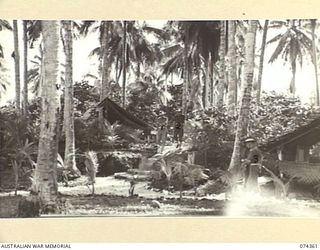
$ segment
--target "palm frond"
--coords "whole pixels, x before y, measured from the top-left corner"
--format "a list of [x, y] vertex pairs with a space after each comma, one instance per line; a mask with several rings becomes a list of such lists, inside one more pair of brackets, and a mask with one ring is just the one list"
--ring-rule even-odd
[[162, 50], [162, 52], [164, 55], [169, 57], [175, 54], [175, 53], [179, 53], [179, 51], [183, 49], [181, 46], [182, 45], [176, 44], [175, 45], [168, 47]]
[[[4, 58], [3, 49], [2, 45], [0, 43], [0, 58]], [[1, 63], [0, 65], [1, 67]]]
[[288, 22], [282, 21], [271, 21], [269, 25], [269, 28], [278, 29], [282, 29], [280, 28], [286, 27], [287, 23]]
[[6, 29], [12, 31], [13, 30], [10, 24], [7, 20], [0, 19], [0, 31], [4, 29]]
[[89, 54], [89, 57], [96, 56], [101, 57], [102, 55], [102, 48], [100, 47], [96, 47], [96, 48], [92, 50]]
[[280, 41], [279, 42], [275, 50], [271, 56], [269, 60], [269, 63], [273, 63], [281, 54], [282, 52], [286, 50], [287, 44], [288, 43], [287, 38], [289, 37], [289, 33], [288, 32], [283, 35], [284, 36], [279, 37], [279, 40], [278, 38], [276, 39]]
[[267, 44], [270, 44], [275, 42], [281, 40], [281, 38], [285, 35], [283, 34], [278, 34], [278, 35], [268, 41]]
[[147, 32], [148, 33], [154, 34], [160, 38], [164, 40], [168, 40], [170, 36], [168, 34], [165, 30], [156, 28], [154, 27], [152, 27], [145, 25], [142, 28], [142, 30]]

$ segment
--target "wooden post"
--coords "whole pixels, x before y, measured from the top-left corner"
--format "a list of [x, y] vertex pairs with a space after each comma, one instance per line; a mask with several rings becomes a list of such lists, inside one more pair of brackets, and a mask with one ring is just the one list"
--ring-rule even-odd
[[299, 145], [297, 145], [296, 148], [296, 162], [304, 162], [304, 157], [305, 159], [304, 154], [304, 148]]
[[283, 159], [283, 148], [281, 147], [280, 146], [277, 150], [278, 160], [282, 161]]

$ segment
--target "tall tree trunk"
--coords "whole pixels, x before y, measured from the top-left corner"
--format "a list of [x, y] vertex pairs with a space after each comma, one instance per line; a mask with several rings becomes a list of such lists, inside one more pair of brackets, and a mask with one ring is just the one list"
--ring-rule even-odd
[[109, 83], [110, 79], [110, 68], [111, 70], [109, 57], [109, 47], [108, 38], [109, 34], [110, 24], [108, 21], [105, 21], [103, 25], [104, 27], [104, 31], [103, 48], [102, 68], [102, 86], [101, 95], [100, 97], [102, 101], [104, 98], [109, 96], [110, 88]]
[[259, 69], [257, 83], [257, 101], [258, 105], [260, 103], [261, 89], [262, 78], [264, 62], [264, 58], [266, 43], [267, 34], [268, 28], [269, 20], [265, 20], [263, 31], [263, 34], [261, 48], [261, 53], [259, 61]]
[[123, 82], [122, 86], [123, 94], [122, 92], [123, 98], [122, 103], [123, 101], [123, 107], [125, 107], [126, 103], [126, 80], [127, 62], [127, 37], [127, 23], [125, 20], [123, 23], [123, 52], [122, 57], [123, 63], [122, 61], [123, 67]]
[[215, 64], [212, 59], [209, 67], [210, 73], [210, 102], [211, 107], [214, 107], [216, 103], [215, 89], [215, 85], [216, 83], [214, 81], [214, 64]]
[[[101, 78], [101, 82], [100, 97], [100, 101], [104, 100], [105, 98], [109, 96], [110, 89], [109, 82], [110, 71], [109, 54], [109, 42], [108, 44], [109, 29], [110, 23], [107, 21], [103, 21], [102, 26], [103, 24], [103, 32], [101, 44], [102, 50], [102, 57]], [[99, 122], [101, 130], [103, 130], [104, 126], [104, 121], [103, 110], [100, 110], [99, 115]], [[107, 110], [104, 112], [108, 112]]]
[[312, 40], [313, 58], [313, 62], [315, 75], [316, 91], [316, 105], [318, 106], [320, 105], [319, 88], [318, 76], [317, 59], [317, 50], [315, 40], [315, 33], [316, 23], [316, 19], [312, 19], [311, 22], [312, 36]]
[[188, 51], [189, 45], [188, 47], [189, 40], [188, 35], [188, 31], [184, 31], [186, 32], [185, 36], [184, 47], [184, 70], [183, 77], [184, 81], [183, 84], [182, 103], [182, 109], [183, 115], [186, 115], [187, 111], [188, 100], [189, 86], [189, 66]]
[[141, 72], [140, 66], [140, 62], [138, 60], [137, 65], [137, 78], [139, 81]]
[[38, 193], [41, 201], [41, 207], [45, 213], [53, 212], [57, 209], [56, 205], [57, 199], [57, 175], [56, 171], [57, 167], [58, 139], [58, 123], [60, 108], [60, 99], [57, 85], [60, 81], [58, 56], [59, 52], [59, 21], [41, 21], [44, 50], [43, 60], [44, 68], [44, 75], [41, 100], [41, 115], [40, 134], [36, 170], [35, 168], [34, 185], [35, 191]]
[[237, 94], [237, 70], [236, 63], [237, 65], [236, 50], [236, 45], [235, 41], [236, 31], [236, 21], [229, 21], [228, 28], [229, 28], [228, 45], [228, 71], [227, 69], [228, 75], [228, 110], [229, 114], [233, 115], [235, 111], [236, 106]]
[[25, 19], [23, 22], [23, 38], [24, 56], [24, 69], [23, 96], [23, 112], [26, 117], [28, 114], [28, 46], [27, 27], [27, 22]]
[[204, 95], [203, 101], [204, 107], [205, 109], [209, 108], [210, 104], [211, 88], [211, 76], [212, 72], [210, 71], [211, 67], [210, 68], [211, 62], [211, 55], [210, 53], [205, 63], [205, 76], [204, 91], [203, 95]]
[[123, 67], [121, 61], [119, 57], [117, 57], [118, 71], [117, 71], [118, 73], [116, 75], [116, 82], [119, 84], [121, 73], [122, 75], [122, 69]]
[[18, 33], [18, 25], [17, 20], [13, 20], [13, 26], [14, 46], [14, 53], [15, 73], [15, 89], [16, 99], [15, 97], [16, 105], [16, 109], [19, 114], [21, 114], [21, 104], [20, 97], [21, 93], [20, 76], [20, 59]]
[[65, 82], [64, 105], [64, 115], [65, 141], [65, 155], [64, 159], [65, 165], [73, 174], [80, 176], [80, 171], [76, 168], [75, 151], [75, 141], [74, 118], [74, 108], [73, 85], [73, 50], [72, 27], [72, 21], [63, 21], [63, 25], [65, 30], [65, 38], [64, 36], [65, 44], [65, 55], [66, 53], [65, 61], [66, 59], [65, 66]]
[[246, 136], [249, 119], [250, 106], [252, 90], [253, 80], [254, 67], [255, 49], [255, 41], [257, 26], [257, 21], [251, 20], [249, 22], [249, 26], [248, 31], [245, 37], [245, 47], [246, 55], [245, 53], [244, 72], [244, 82], [242, 85], [242, 94], [240, 104], [240, 109], [238, 118], [237, 122], [235, 139], [233, 152], [230, 164], [228, 169], [235, 174], [239, 174], [240, 162], [241, 140]]
[[294, 98], [296, 95], [296, 86], [295, 82], [296, 74], [296, 63], [294, 60], [291, 64], [292, 76], [292, 80], [290, 86], [290, 92]]
[[220, 63], [219, 72], [219, 78], [218, 89], [217, 106], [219, 107], [223, 106], [224, 102], [224, 93], [226, 82], [225, 62], [226, 52], [226, 21], [221, 21], [220, 36], [219, 59], [220, 57], [219, 65]]

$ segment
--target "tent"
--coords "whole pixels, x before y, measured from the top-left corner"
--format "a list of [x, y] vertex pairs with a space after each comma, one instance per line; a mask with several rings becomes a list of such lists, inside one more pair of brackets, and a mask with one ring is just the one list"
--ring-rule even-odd
[[99, 103], [97, 107], [103, 109], [104, 116], [107, 121], [112, 124], [118, 121], [119, 123], [124, 125], [135, 129], [139, 129], [145, 131], [151, 131], [152, 127], [126, 110], [121, 107], [117, 104], [107, 97]]

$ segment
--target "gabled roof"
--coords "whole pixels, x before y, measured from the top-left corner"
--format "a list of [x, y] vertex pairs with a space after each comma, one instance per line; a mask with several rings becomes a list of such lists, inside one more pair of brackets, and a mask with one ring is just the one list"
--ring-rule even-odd
[[135, 116], [121, 107], [110, 99], [106, 97], [106, 98], [99, 103], [97, 107], [99, 108], [103, 108], [104, 110], [104, 115], [106, 120], [112, 124], [116, 122], [117, 121], [121, 124], [125, 125], [132, 128], [143, 130], [150, 130], [153, 128], [150, 126], [145, 122]]
[[318, 117], [307, 124], [298, 128], [293, 131], [276, 138], [273, 140], [267, 143], [261, 147], [262, 149], [267, 151], [271, 151], [279, 147], [281, 147], [289, 144], [293, 144], [308, 145], [310, 146], [315, 144], [320, 141], [320, 117]]

